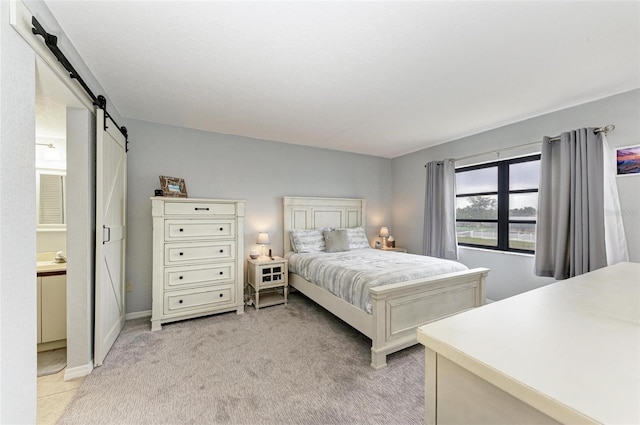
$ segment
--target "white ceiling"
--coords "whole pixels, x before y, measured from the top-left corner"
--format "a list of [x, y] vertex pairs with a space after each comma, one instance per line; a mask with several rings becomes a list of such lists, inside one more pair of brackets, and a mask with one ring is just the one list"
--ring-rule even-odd
[[640, 87], [640, 2], [481, 2], [305, 2], [47, 1], [49, 8], [123, 116], [160, 123], [284, 142], [375, 155], [389, 158], [535, 116]]

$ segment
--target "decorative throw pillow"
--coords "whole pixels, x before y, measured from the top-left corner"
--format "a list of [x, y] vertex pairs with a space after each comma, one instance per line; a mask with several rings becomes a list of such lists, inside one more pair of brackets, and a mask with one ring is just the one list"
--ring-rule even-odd
[[349, 243], [347, 234], [346, 230], [337, 230], [329, 231], [325, 230], [323, 233], [325, 241], [326, 252], [338, 252], [349, 251]]
[[349, 244], [350, 250], [362, 249], [366, 248], [370, 248], [370, 244], [367, 238], [365, 231], [363, 227], [357, 227], [353, 228], [346, 228]]
[[295, 246], [295, 252], [302, 253], [325, 252], [325, 241], [321, 230], [297, 230], [291, 230], [290, 234], [293, 241], [293, 245]]

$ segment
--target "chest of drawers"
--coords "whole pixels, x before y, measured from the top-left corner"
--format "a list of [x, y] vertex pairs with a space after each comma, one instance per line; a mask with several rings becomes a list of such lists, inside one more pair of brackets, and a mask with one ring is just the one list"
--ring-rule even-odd
[[243, 253], [244, 201], [232, 200], [214, 200], [208, 199], [152, 197], [153, 235], [152, 330], [160, 330], [163, 323], [235, 310], [239, 314], [244, 313]]

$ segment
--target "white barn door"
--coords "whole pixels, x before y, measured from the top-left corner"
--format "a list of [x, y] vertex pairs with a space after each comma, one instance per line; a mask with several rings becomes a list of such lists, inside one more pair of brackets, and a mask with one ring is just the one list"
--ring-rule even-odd
[[97, 150], [96, 159], [96, 259], [94, 366], [101, 365], [125, 323], [125, 257], [126, 235], [126, 173], [127, 167], [126, 140], [113, 122], [107, 121], [107, 130], [104, 129], [104, 110], [97, 108], [96, 113]]

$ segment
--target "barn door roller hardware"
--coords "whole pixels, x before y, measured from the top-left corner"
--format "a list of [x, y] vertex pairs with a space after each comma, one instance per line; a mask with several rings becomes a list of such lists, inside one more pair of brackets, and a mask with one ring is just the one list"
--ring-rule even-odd
[[42, 36], [46, 45], [56, 58], [59, 61], [69, 74], [69, 77], [78, 81], [81, 86], [93, 101], [93, 105], [103, 110], [105, 115], [104, 122], [104, 129], [107, 130], [107, 118], [113, 122], [125, 138], [126, 144], [126, 150], [128, 153], [128, 135], [126, 127], [120, 127], [106, 109], [106, 99], [103, 95], [95, 96], [94, 94], [75, 69], [57, 46], [57, 36], [47, 33], [42, 26], [34, 16], [32, 16], [33, 34]]

